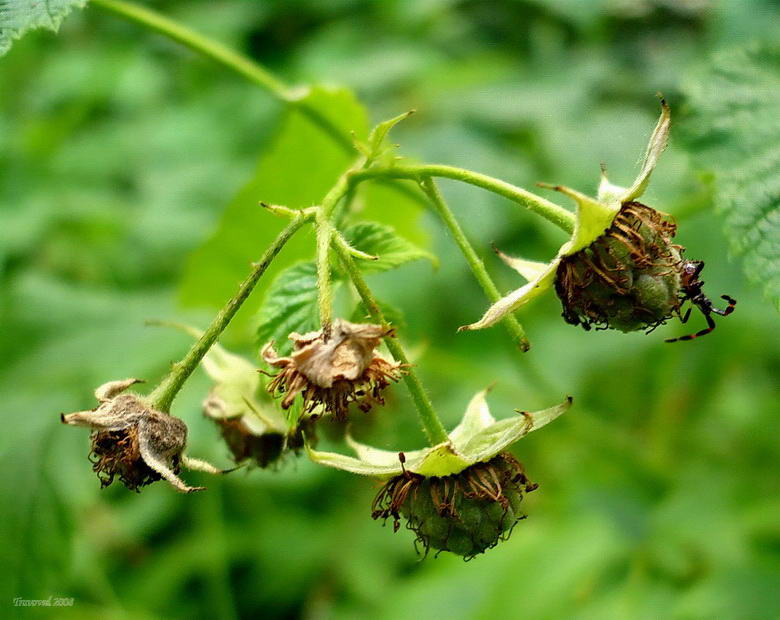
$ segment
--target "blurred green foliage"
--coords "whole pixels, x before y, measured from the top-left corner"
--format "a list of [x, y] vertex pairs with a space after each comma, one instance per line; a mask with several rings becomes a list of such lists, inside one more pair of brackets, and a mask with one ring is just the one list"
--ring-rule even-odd
[[[25, 37], [0, 62], [0, 406], [5, 427], [0, 439], [1, 615], [13, 614], [12, 598], [76, 597], [57, 617], [177, 618], [286, 617], [770, 618], [780, 616], [780, 512], [777, 313], [729, 258], [721, 220], [712, 213], [711, 169], [693, 156], [696, 118], [683, 93], [704, 91], [711, 54], [780, 36], [780, 5], [769, 0], [633, 0], [393, 1], [154, 2], [151, 6], [254, 57], [290, 81], [351, 88], [376, 122], [415, 107], [420, 112], [392, 132], [407, 156], [479, 170], [527, 187], [542, 179], [593, 192], [601, 161], [617, 183], [631, 179], [657, 110], [653, 93], [663, 91], [674, 108], [673, 142], [655, 174], [646, 201], [677, 216], [687, 256], [704, 260], [708, 294], [729, 293], [739, 300], [738, 310], [705, 339], [669, 346], [661, 340], [691, 328], [674, 323], [651, 335], [583, 332], [564, 324], [552, 295], [521, 314], [534, 348], [525, 356], [514, 350], [502, 328], [457, 335], [454, 329], [479, 317], [487, 303], [454, 245], [433, 217], [389, 188], [372, 185], [359, 198], [365, 217], [385, 222], [416, 243], [426, 243], [442, 260], [436, 272], [423, 260], [369, 278], [381, 298], [403, 310], [406, 326], [401, 333], [446, 424], [455, 423], [470, 395], [496, 380], [489, 403], [498, 417], [575, 397], [574, 410], [514, 450], [541, 489], [527, 498], [528, 519], [519, 524], [510, 541], [469, 563], [446, 555], [418, 562], [407, 531], [394, 534], [368, 518], [374, 483], [292, 458], [278, 471], [238, 472], [222, 480], [190, 477], [210, 490], [183, 497], [158, 484], [137, 495], [118, 487], [101, 491], [86, 459], [87, 436], [59, 425], [58, 413], [93, 407], [92, 389], [104, 381], [133, 375], [155, 382], [190, 343], [181, 333], [142, 326], [147, 318], [176, 319], [202, 327], [283, 223], [255, 207], [258, 200], [304, 205], [317, 200], [349, 157], [256, 87], [169, 41], [90, 7], [66, 20], [58, 36], [40, 30]], [[515, 289], [519, 279], [491, 254], [490, 241], [509, 253], [548, 260], [563, 239], [559, 231], [505, 201], [472, 188], [442, 181], [443, 190], [503, 290]], [[362, 418], [352, 430], [357, 437], [387, 450], [420, 448], [423, 441], [405, 392], [391, 392], [387, 407]], [[198, 371], [173, 408], [189, 424], [191, 453], [227, 465], [227, 451], [199, 410], [209, 382]], [[223, 340], [233, 349], [255, 356], [254, 314], [263, 293], [260, 289]], [[325, 89], [353, 111], [338, 118], [360, 134], [368, 125], [363, 109], [347, 91]], [[313, 235], [307, 231], [284, 251], [279, 267], [311, 258]]]

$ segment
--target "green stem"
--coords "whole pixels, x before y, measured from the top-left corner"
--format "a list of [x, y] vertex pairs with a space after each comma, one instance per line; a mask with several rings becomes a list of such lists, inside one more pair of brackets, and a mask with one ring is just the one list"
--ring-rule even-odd
[[[490, 301], [494, 303], [503, 297], [488, 273], [482, 261], [465, 235], [456, 218], [445, 201], [433, 179], [429, 177], [420, 181], [420, 186], [430, 199], [435, 210], [449, 230], [453, 238], [462, 252], [474, 275]], [[527, 351], [530, 346], [522, 326], [512, 314], [509, 314], [502, 320], [510, 334], [522, 351]]]
[[321, 327], [327, 339], [332, 321], [332, 289], [330, 279], [330, 248], [332, 232], [330, 223], [323, 214], [323, 210], [319, 208], [315, 219], [316, 225], [316, 262], [318, 295], [319, 315]]
[[265, 68], [251, 59], [197, 32], [146, 7], [121, 0], [90, 0], [92, 4], [170, 38], [226, 67], [266, 90], [278, 100], [298, 109], [325, 132], [347, 152], [354, 152], [352, 138], [316, 109], [302, 96], [306, 91], [290, 87]]
[[333, 227], [331, 219], [338, 203], [350, 190], [349, 175], [363, 163], [362, 158], [356, 164], [339, 177], [335, 185], [328, 191], [316, 213], [316, 254], [319, 314], [322, 329], [328, 334], [332, 320], [332, 290], [330, 278], [330, 252], [333, 235]]
[[406, 164], [387, 167], [374, 167], [353, 172], [351, 176], [351, 182], [359, 182], [365, 179], [410, 179], [419, 183], [429, 177], [447, 178], [473, 185], [502, 196], [525, 207], [546, 219], [568, 233], [573, 233], [575, 222], [574, 214], [560, 206], [529, 191], [506, 182], [483, 174], [451, 166], [431, 164], [413, 165]]
[[168, 412], [175, 397], [205, 355], [236, 314], [272, 261], [286, 243], [303, 224], [311, 219], [310, 215], [301, 214], [296, 216], [279, 234], [263, 255], [260, 261], [254, 264], [252, 272], [240, 285], [238, 291], [217, 314], [200, 338], [196, 341], [182, 360], [174, 364], [171, 370], [149, 396], [152, 406], [159, 411]]
[[[448, 435], [437, 414], [421, 382], [415, 373], [401, 345], [396, 338], [387, 338], [385, 342], [390, 352], [397, 361], [406, 365], [407, 371], [404, 380], [418, 413], [421, 424], [431, 446], [448, 441]], [[385, 327], [390, 327], [349, 251], [348, 245], [339, 233], [333, 236], [333, 246], [373, 320]]]

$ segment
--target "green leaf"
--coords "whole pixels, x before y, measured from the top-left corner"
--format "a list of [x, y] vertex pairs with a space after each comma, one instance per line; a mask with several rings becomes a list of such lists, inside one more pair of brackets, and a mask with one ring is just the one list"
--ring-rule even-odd
[[0, 57], [8, 52], [14, 40], [18, 39], [32, 29], [45, 28], [56, 32], [64, 18], [75, 8], [83, 8], [88, 0], [0, 0]]
[[[318, 204], [356, 154], [348, 153], [306, 116], [293, 108], [287, 111], [277, 136], [260, 159], [254, 176], [228, 205], [214, 234], [192, 254], [185, 271], [180, 292], [181, 301], [188, 306], [220, 307], [234, 293], [236, 284], [248, 274], [251, 261], [256, 260], [287, 222], [271, 215], [258, 206], [259, 201], [299, 208]], [[353, 130], [358, 137], [365, 137], [367, 130], [366, 112], [349, 90], [314, 88], [306, 99], [310, 105], [333, 122], [347, 134]], [[246, 321], [258, 306], [262, 291], [267, 289], [274, 275], [298, 260], [311, 256], [313, 249], [312, 235], [305, 230], [297, 234], [275, 260], [239, 316], [239, 321]]]
[[690, 122], [692, 142], [700, 164], [715, 171], [716, 208], [725, 215], [725, 232], [733, 252], [742, 257], [744, 271], [749, 279], [763, 288], [766, 295], [780, 310], [780, 47], [752, 47], [716, 56], [703, 74], [688, 83], [687, 93], [696, 117]]
[[387, 136], [392, 128], [400, 122], [406, 119], [416, 111], [410, 110], [391, 119], [381, 122], [372, 129], [369, 135], [368, 142], [371, 157], [376, 157], [380, 155], [383, 148], [386, 148], [385, 143]]
[[312, 262], [303, 262], [288, 268], [281, 272], [272, 283], [258, 314], [257, 340], [261, 345], [272, 340], [276, 341], [277, 349], [283, 354], [289, 351], [292, 345], [287, 336], [292, 332], [305, 333], [319, 328], [318, 305], [318, 295], [316, 265]]
[[416, 246], [405, 239], [397, 235], [391, 227], [374, 222], [362, 222], [347, 228], [344, 232], [344, 236], [351, 246], [370, 255], [377, 257], [377, 260], [357, 260], [359, 267], [366, 272], [378, 272], [390, 270], [408, 262], [421, 259], [428, 259], [436, 266], [437, 260], [433, 254]]

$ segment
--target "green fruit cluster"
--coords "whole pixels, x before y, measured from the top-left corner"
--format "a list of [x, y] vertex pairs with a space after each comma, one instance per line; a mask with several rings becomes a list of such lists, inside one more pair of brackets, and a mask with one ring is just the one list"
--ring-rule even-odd
[[426, 477], [410, 474], [391, 480], [377, 498], [384, 510], [374, 510], [374, 518], [394, 516], [397, 528], [399, 515], [407, 520], [408, 528], [414, 531], [418, 541], [426, 551], [430, 549], [448, 551], [466, 558], [474, 557], [507, 538], [516, 522], [524, 517], [519, 509], [524, 494], [537, 488], [525, 475], [522, 465], [510, 453], [501, 453], [488, 462], [475, 464], [458, 474], [444, 477]]
[[569, 324], [582, 325], [587, 331], [593, 326], [615, 329], [626, 332], [652, 328], [666, 322], [679, 308], [682, 289], [681, 284], [682, 248], [671, 242], [677, 228], [669, 217], [639, 202], [629, 202], [623, 206], [609, 229], [588, 247], [562, 259], [556, 274], [555, 288], [563, 306], [563, 316]]

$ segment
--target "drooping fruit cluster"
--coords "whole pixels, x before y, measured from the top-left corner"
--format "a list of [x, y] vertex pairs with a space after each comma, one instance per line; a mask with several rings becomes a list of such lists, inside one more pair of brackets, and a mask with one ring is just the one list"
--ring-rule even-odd
[[502, 452], [487, 462], [474, 464], [457, 474], [441, 477], [428, 477], [407, 472], [389, 480], [377, 495], [372, 505], [372, 518], [394, 518], [394, 532], [399, 529], [401, 516], [407, 520], [407, 527], [417, 535], [417, 540], [426, 551], [431, 548], [442, 551], [448, 551], [467, 558], [472, 558], [508, 538], [514, 525], [525, 516], [520, 513], [520, 504], [525, 494], [538, 487], [528, 479], [520, 462], [507, 452]]
[[676, 225], [668, 216], [638, 202], [627, 202], [621, 208], [609, 229], [586, 248], [562, 259], [556, 273], [555, 288], [563, 307], [563, 316], [567, 322], [589, 330], [592, 326], [615, 329], [625, 332], [654, 328], [669, 319], [680, 307], [682, 263], [681, 246], [671, 243], [676, 231]]

